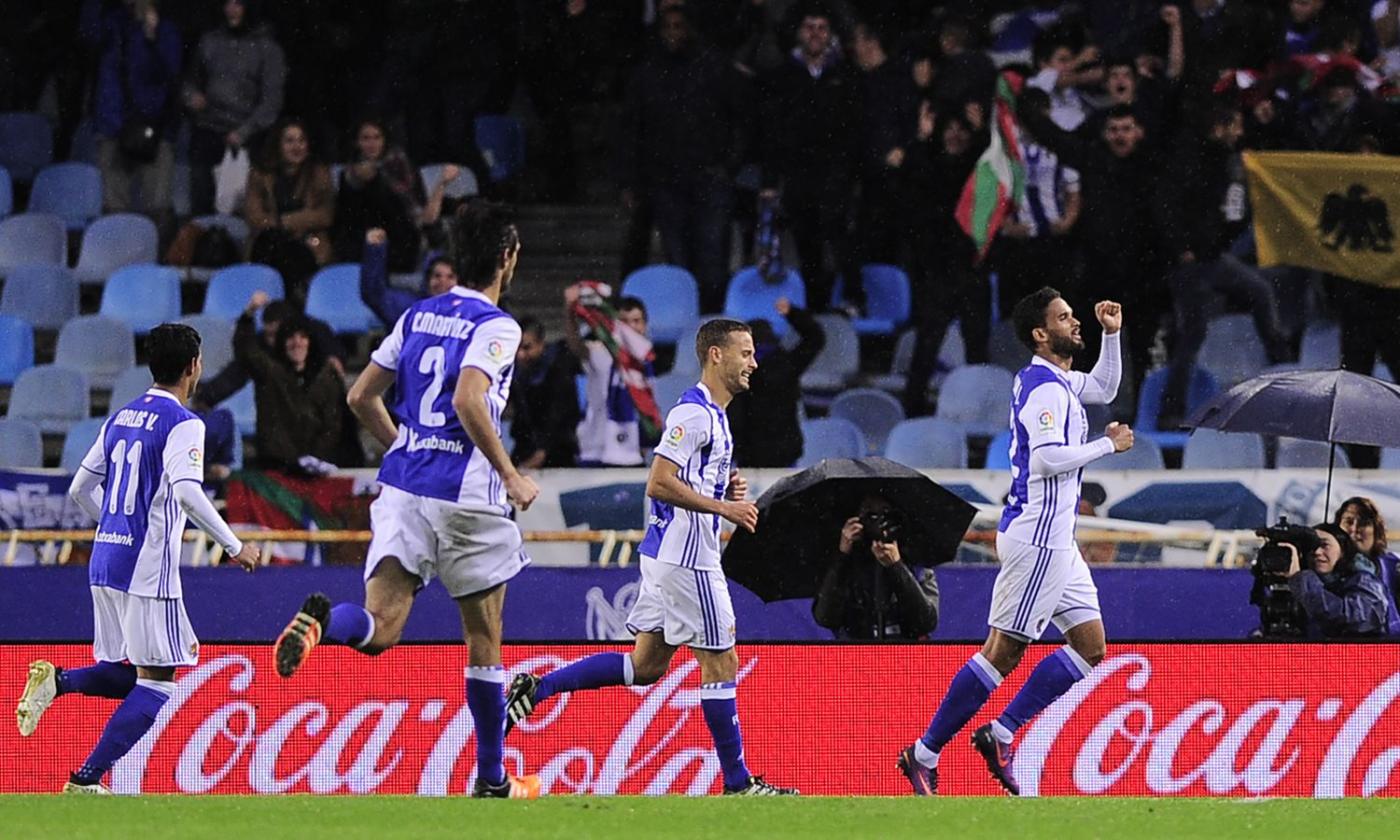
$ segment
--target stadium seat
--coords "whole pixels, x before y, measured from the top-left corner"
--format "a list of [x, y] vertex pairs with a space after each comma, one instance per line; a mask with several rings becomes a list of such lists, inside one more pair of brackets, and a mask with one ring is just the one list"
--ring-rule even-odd
[[103, 315], [124, 322], [138, 335], [144, 335], [157, 325], [178, 320], [181, 313], [180, 278], [178, 270], [172, 267], [149, 264], [127, 265], [114, 272], [103, 287], [99, 312]]
[[251, 297], [257, 291], [266, 292], [272, 300], [282, 299], [285, 294], [283, 282], [280, 274], [270, 266], [253, 263], [242, 263], [218, 270], [210, 279], [206, 294], [203, 314], [222, 317], [231, 320], [236, 320], [246, 308]]
[[0, 275], [6, 276], [17, 266], [28, 264], [46, 264], [67, 266], [67, 234], [62, 220], [56, 216], [43, 213], [24, 213], [10, 216], [0, 221]]
[[1259, 435], [1248, 433], [1229, 433], [1207, 428], [1200, 428], [1193, 431], [1184, 446], [1182, 468], [1187, 469], [1263, 469], [1267, 465], [1263, 440]]
[[[469, 198], [479, 195], [480, 191], [475, 174], [464, 165], [458, 165], [460, 172], [459, 176], [447, 186], [445, 194], [449, 198], [460, 199]], [[439, 163], [420, 166], [420, 174], [426, 190], [430, 194], [442, 180], [444, 167], [448, 164]]]
[[1003, 430], [990, 440], [985, 458], [984, 469], [1001, 471], [1010, 469], [1011, 464], [1010, 455], [1010, 448], [1012, 440], [1010, 428]]
[[866, 300], [865, 317], [853, 319], [852, 325], [858, 335], [870, 335], [891, 336], [910, 319], [912, 302], [910, 282], [906, 273], [900, 267], [884, 264], [867, 264], [860, 269]]
[[777, 282], [771, 283], [765, 280], [756, 267], [751, 266], [742, 269], [732, 277], [726, 291], [724, 309], [725, 316], [746, 322], [758, 319], [769, 320], [779, 340], [787, 339], [792, 333], [792, 329], [785, 318], [779, 317], [775, 310], [775, 304], [781, 298], [786, 298], [795, 306], [803, 308], [807, 306], [805, 285], [796, 270], [788, 268], [784, 276]]
[[905, 419], [903, 407], [899, 401], [883, 391], [870, 388], [856, 388], [839, 393], [830, 405], [829, 416], [849, 420], [860, 429], [864, 437], [868, 454], [878, 454], [884, 451], [891, 430]]
[[16, 182], [30, 183], [39, 171], [53, 161], [53, 134], [51, 125], [45, 117], [37, 113], [15, 112], [0, 113], [0, 165], [7, 169]]
[[860, 458], [865, 456], [865, 441], [859, 429], [849, 421], [839, 418], [822, 418], [804, 421], [801, 426], [803, 437], [803, 453], [796, 466], [804, 468], [812, 466], [827, 458]]
[[1232, 314], [1213, 318], [1209, 324], [1206, 337], [1197, 358], [1196, 364], [1210, 371], [1215, 377], [1221, 388], [1226, 389], [1255, 376], [1268, 364], [1268, 358], [1250, 315]]
[[201, 335], [201, 350], [206, 377], [213, 376], [225, 368], [233, 359], [232, 343], [235, 325], [232, 321], [214, 316], [195, 315], [182, 318], [180, 322], [193, 328]]
[[237, 216], [216, 213], [192, 218], [192, 222], [205, 229], [213, 227], [223, 227], [230, 235], [242, 250], [247, 245], [251, 234], [248, 224], [241, 218]]
[[842, 390], [853, 380], [859, 371], [859, 340], [849, 320], [842, 316], [833, 314], [822, 314], [815, 317], [825, 333], [825, 344], [806, 371], [802, 374], [800, 382], [803, 391], [824, 394], [833, 394]]
[[73, 425], [67, 432], [65, 436], [60, 459], [60, 469], [71, 474], [77, 471], [87, 453], [95, 442], [104, 422], [103, 418], [88, 418]]
[[60, 216], [69, 231], [81, 231], [102, 213], [102, 182], [100, 170], [90, 164], [71, 162], [53, 164], [42, 169], [35, 178], [28, 208], [32, 212], [45, 212]]
[[1013, 322], [1008, 318], [992, 325], [989, 336], [988, 357], [989, 362], [1014, 373], [1018, 372], [1031, 362], [1032, 353], [1016, 338]]
[[112, 387], [108, 413], [112, 413], [144, 394], [152, 385], [153, 379], [148, 367], [144, 365], [136, 365], [121, 372], [116, 378]]
[[145, 216], [129, 213], [103, 216], [94, 221], [83, 233], [75, 274], [81, 283], [102, 283], [119, 268], [133, 264], [158, 262], [158, 232], [154, 223]]
[[1118, 471], [1145, 471], [1166, 469], [1162, 451], [1153, 437], [1139, 435], [1135, 437], [1133, 447], [1127, 451], [1115, 453], [1099, 459], [1091, 463], [1087, 469], [1095, 472]]
[[42, 435], [37, 425], [31, 421], [11, 416], [12, 417], [0, 417], [0, 468], [7, 469], [39, 468], [43, 466], [43, 444]]
[[8, 417], [32, 420], [44, 434], [63, 434], [72, 425], [89, 417], [91, 404], [87, 377], [80, 371], [56, 365], [38, 365], [23, 372], [17, 379], [11, 394]]
[[13, 316], [0, 314], [0, 385], [7, 386], [12, 385], [21, 372], [34, 365], [34, 329], [27, 321]]
[[910, 467], [922, 469], [965, 469], [968, 465], [968, 452], [964, 432], [960, 426], [934, 417], [922, 417], [900, 421], [890, 432], [884, 450], [884, 457]]
[[944, 381], [938, 393], [936, 416], [961, 425], [968, 434], [991, 437], [1007, 428], [1013, 375], [1005, 369], [994, 365], [968, 365], [952, 371]]
[[[1287, 438], [1279, 438], [1276, 455], [1276, 468], [1328, 468], [1333, 446], [1324, 442]], [[1349, 458], [1344, 447], [1340, 444], [1335, 447], [1335, 468], [1350, 468]]]
[[1341, 332], [1338, 324], [1327, 322], [1307, 325], [1302, 337], [1299, 361], [1303, 369], [1310, 370], [1339, 368], [1341, 356]]
[[12, 213], [14, 208], [13, 201], [13, 186], [9, 171], [0, 166], [0, 220]]
[[380, 325], [378, 319], [360, 298], [360, 264], [343, 263], [324, 267], [311, 279], [306, 302], [306, 313], [329, 324], [333, 331], [340, 334], [364, 334]]
[[13, 268], [5, 280], [3, 294], [0, 294], [0, 313], [24, 319], [37, 329], [56, 330], [79, 313], [79, 284], [70, 269], [59, 265], [29, 264]]
[[524, 169], [526, 149], [524, 131], [520, 121], [514, 117], [499, 115], [482, 115], [475, 118], [474, 130], [476, 143], [490, 169], [489, 175], [492, 181], [498, 183], [509, 180]]
[[682, 333], [676, 345], [677, 349], [672, 367], [670, 372], [674, 374], [684, 374], [690, 378], [692, 385], [700, 377], [700, 362], [694, 350], [700, 327], [715, 317], [711, 317], [703, 317], [692, 324]]
[[653, 341], [662, 344], [676, 344], [687, 328], [700, 320], [699, 294], [697, 281], [687, 270], [678, 266], [660, 264], [643, 267], [629, 274], [622, 284], [621, 295], [640, 298], [647, 307], [649, 327]]
[[1400, 470], [1400, 449], [1394, 448], [1386, 448], [1382, 450], [1379, 465], [1379, 469], [1394, 470]]
[[[1165, 430], [1160, 428], [1159, 421], [1161, 406], [1170, 370], [1163, 367], [1148, 374], [1144, 379], [1138, 395], [1137, 412], [1133, 427], [1137, 437], [1150, 436], [1164, 449], [1177, 449], [1184, 446], [1189, 433], [1173, 429]], [[1210, 371], [1197, 366], [1193, 371], [1188, 387], [1187, 410], [1188, 415], [1219, 393], [1220, 388]]]
[[[868, 382], [869, 386], [895, 393], [901, 393], [905, 390], [908, 372], [917, 343], [917, 332], [913, 329], [907, 329], [900, 334], [895, 344], [890, 372], [870, 376]], [[940, 381], [946, 373], [965, 364], [965, 353], [959, 323], [955, 321], [949, 326], [940, 349], [936, 371], [930, 382]]]
[[74, 318], [64, 325], [59, 332], [55, 357], [55, 365], [82, 372], [92, 387], [109, 390], [118, 374], [135, 364], [135, 337], [132, 328], [123, 321], [103, 315], [91, 315]]
[[695, 385], [698, 377], [687, 373], [678, 373], [674, 371], [655, 378], [653, 382], [653, 394], [664, 423], [666, 415], [677, 403], [686, 390]]
[[227, 409], [233, 414], [240, 437], [254, 437], [256, 430], [256, 407], [253, 382], [249, 382], [241, 389], [225, 400], [218, 407]]

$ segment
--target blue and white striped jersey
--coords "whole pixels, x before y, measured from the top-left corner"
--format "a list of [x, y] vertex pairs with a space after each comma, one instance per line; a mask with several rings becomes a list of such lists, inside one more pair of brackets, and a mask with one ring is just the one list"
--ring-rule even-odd
[[[703, 382], [685, 392], [666, 417], [666, 431], [654, 451], [656, 456], [665, 458], [679, 466], [679, 478], [700, 495], [718, 500], [723, 498], [728, 485], [733, 453], [733, 441], [724, 409], [717, 405]], [[648, 527], [638, 552], [673, 565], [705, 570], [720, 570], [720, 516], [685, 510], [653, 499], [650, 503]]]

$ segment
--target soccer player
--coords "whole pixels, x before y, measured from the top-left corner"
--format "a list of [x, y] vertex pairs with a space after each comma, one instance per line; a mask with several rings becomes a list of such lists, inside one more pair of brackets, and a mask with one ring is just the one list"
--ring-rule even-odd
[[199, 335], [194, 329], [177, 323], [156, 326], [146, 338], [154, 386], [106, 420], [70, 486], [69, 494], [97, 524], [88, 572], [95, 619], [93, 653], [96, 664], [87, 667], [62, 669], [45, 660], [32, 662], [16, 713], [20, 734], [29, 737], [56, 696], [78, 694], [121, 700], [88, 758], [63, 787], [65, 793], [112, 794], [101, 780], [111, 768], [146, 733], [173, 692], [175, 668], [197, 664], [199, 647], [183, 605], [179, 561], [187, 516], [214, 539], [236, 563], [250, 571], [258, 565], [258, 549], [237, 539], [202, 491], [205, 424], [185, 406], [203, 373]]
[[745, 763], [735, 700], [738, 664], [735, 621], [728, 588], [720, 563], [720, 519], [725, 519], [752, 532], [757, 525], [757, 507], [747, 499], [747, 481], [731, 468], [733, 444], [725, 411], [734, 396], [747, 390], [757, 364], [750, 327], [741, 322], [717, 318], [701, 326], [695, 348], [703, 368], [700, 383], [686, 391], [667, 416], [665, 435], [656, 448], [646, 486], [651, 502], [648, 528], [640, 547], [641, 587], [626, 626], [637, 636], [631, 654], [605, 653], [593, 655], [540, 677], [522, 673], [513, 680], [507, 699], [508, 726], [520, 722], [545, 700], [559, 693], [609, 686], [653, 684], [664, 675], [678, 647], [690, 646], [702, 672], [701, 705], [722, 769], [725, 795], [796, 795], [796, 790], [776, 787], [751, 774]]
[[[323, 637], [372, 656], [397, 644], [417, 592], [437, 576], [459, 606], [469, 653], [465, 692], [477, 736], [476, 797], [535, 798], [540, 794], [537, 776], [508, 776], [503, 763], [505, 673], [501, 661], [502, 614], [506, 585], [529, 562], [510, 505], [526, 510], [539, 493], [533, 480], [515, 470], [500, 438], [500, 417], [507, 403], [521, 331], [516, 321], [498, 307], [500, 296], [510, 287], [521, 246], [512, 215], [499, 205], [477, 205], [453, 220], [458, 287], [410, 306], [377, 349], [347, 398], [359, 421], [388, 448], [377, 477], [383, 489], [371, 508], [372, 539], [366, 556], [364, 604], [331, 604], [324, 594], [312, 594], [277, 639], [274, 656], [279, 675], [291, 677]], [[396, 411], [390, 416], [383, 395], [396, 384]]]
[[971, 740], [994, 776], [1012, 796], [1020, 793], [1012, 768], [1015, 731], [1063, 694], [1104, 657], [1105, 636], [1095, 584], [1073, 539], [1084, 466], [1102, 457], [1131, 448], [1134, 436], [1128, 425], [1109, 423], [1105, 437], [1087, 443], [1087, 420], [1082, 404], [1110, 404], [1119, 389], [1121, 306], [1108, 300], [1097, 304], [1094, 312], [1104, 331], [1100, 357], [1089, 375], [1071, 370], [1072, 356], [1084, 346], [1072, 309], [1055, 289], [1043, 288], [1018, 301], [1012, 313], [1017, 337], [1035, 354], [1030, 364], [1019, 372], [1013, 387], [1010, 413], [1012, 484], [998, 529], [996, 548], [1001, 567], [993, 588], [988, 638], [982, 649], [958, 670], [924, 736], [900, 753], [897, 764], [918, 796], [936, 794], [940, 750], [979, 710], [999, 683], [1016, 668], [1026, 649], [1053, 621], [1068, 643], [1040, 662], [997, 720], [976, 730]]

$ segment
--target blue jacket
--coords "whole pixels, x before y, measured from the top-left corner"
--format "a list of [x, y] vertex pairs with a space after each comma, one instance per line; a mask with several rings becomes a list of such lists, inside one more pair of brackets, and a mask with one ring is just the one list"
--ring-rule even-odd
[[[153, 42], [145, 37], [144, 25], [123, 8], [108, 14], [102, 21], [101, 49], [94, 102], [95, 124], [99, 135], [115, 138], [127, 118], [138, 115], [160, 126], [166, 139], [172, 139], [175, 134], [177, 95], [180, 85], [182, 45], [178, 29], [168, 20], [160, 19]], [[123, 88], [123, 72], [131, 100], [129, 104]]]
[[401, 315], [416, 302], [427, 296], [429, 269], [439, 254], [432, 251], [425, 256], [420, 287], [417, 291], [395, 288], [389, 285], [388, 258], [388, 243], [375, 245], [367, 242], [364, 247], [361, 264], [360, 291], [362, 300], [388, 328], [392, 329]]
[[1380, 636], [1387, 632], [1387, 612], [1389, 601], [1384, 585], [1374, 572], [1370, 560], [1359, 554], [1354, 560], [1350, 573], [1338, 571], [1323, 575], [1310, 570], [1301, 571], [1288, 580], [1292, 593], [1307, 615], [1307, 636], [1311, 638], [1325, 637]]

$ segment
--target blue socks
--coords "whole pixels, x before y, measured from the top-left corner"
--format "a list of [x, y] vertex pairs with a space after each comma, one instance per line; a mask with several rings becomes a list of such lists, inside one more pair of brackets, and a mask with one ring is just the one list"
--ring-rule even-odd
[[84, 764], [72, 777], [72, 782], [87, 785], [98, 784], [115, 763], [130, 750], [151, 727], [174, 688], [174, 682], [137, 679], [135, 684], [109, 720], [97, 744]]
[[1077, 653], [1066, 645], [1041, 661], [998, 719], [998, 723], [1013, 735], [1017, 729], [1051, 704], [1077, 682], [1089, 673], [1091, 666]]
[[[985, 703], [991, 692], [1000, 684], [1002, 676], [980, 652], [963, 665], [951, 682], [944, 698], [924, 734], [916, 746], [916, 756], [922, 765], [936, 767], [937, 755], [953, 736], [966, 725]], [[933, 755], [932, 762], [928, 760], [929, 753]]]
[[723, 773], [724, 785], [727, 790], [738, 790], [748, 786], [751, 775], [744, 762], [742, 740], [736, 708], [736, 684], [732, 682], [704, 683], [701, 688], [701, 701], [704, 717], [711, 734]]
[[468, 666], [467, 671], [466, 689], [468, 706], [473, 718], [477, 742], [477, 764], [478, 778], [488, 785], [498, 786], [506, 780], [503, 764], [503, 747], [505, 716], [504, 685], [506, 681], [506, 674], [502, 666]]
[[586, 657], [543, 676], [536, 691], [535, 699], [537, 703], [557, 694], [578, 690], [620, 685], [632, 685], [634, 676], [633, 667], [630, 655], [617, 653], [602, 653]]
[[89, 667], [59, 670], [57, 677], [57, 695], [74, 693], [90, 696], [120, 699], [127, 697], [137, 682], [136, 668], [130, 664], [103, 661]]
[[374, 629], [374, 620], [370, 613], [359, 604], [341, 603], [332, 607], [324, 635], [326, 639], [357, 648], [361, 647], [373, 637]]

